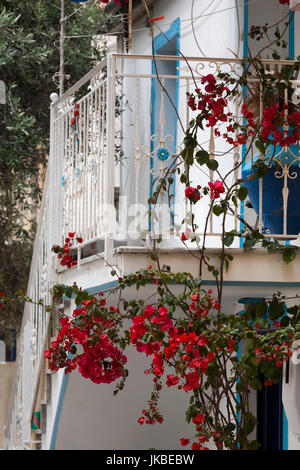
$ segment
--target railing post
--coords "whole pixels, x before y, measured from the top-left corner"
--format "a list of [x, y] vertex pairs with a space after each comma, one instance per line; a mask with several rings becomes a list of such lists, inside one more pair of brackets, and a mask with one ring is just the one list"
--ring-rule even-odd
[[55, 228], [57, 223], [54, 219], [54, 198], [55, 178], [55, 167], [54, 163], [55, 153], [55, 138], [56, 140], [55, 131], [54, 120], [56, 116], [56, 110], [54, 106], [58, 98], [58, 96], [55, 92], [50, 95], [51, 104], [50, 105], [50, 147], [48, 164], [49, 180], [49, 184], [53, 191], [48, 191], [48, 227], [51, 227], [50, 233], [48, 236], [47, 252], [50, 248], [51, 251], [51, 246], [57, 242], [55, 238]]
[[[106, 102], [107, 114], [106, 118], [107, 120], [107, 140], [106, 147], [105, 172], [105, 201], [106, 207], [114, 208], [115, 167], [115, 136], [116, 132], [115, 125], [115, 113], [116, 91], [116, 57], [112, 54], [108, 55], [107, 78], [107, 104]], [[109, 264], [112, 259], [114, 235], [111, 231], [111, 227], [116, 227], [112, 220], [107, 220], [105, 224], [105, 259]], [[112, 210], [112, 214], [116, 213]]]

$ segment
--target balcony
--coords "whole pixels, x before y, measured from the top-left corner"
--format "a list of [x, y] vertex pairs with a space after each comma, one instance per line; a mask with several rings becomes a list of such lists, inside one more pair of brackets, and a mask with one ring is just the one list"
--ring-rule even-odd
[[[174, 164], [174, 155], [179, 153], [185, 132], [193, 115], [187, 104], [186, 93], [192, 92], [203, 75], [223, 71], [238, 77], [243, 68], [239, 60], [216, 58], [203, 58], [172, 56], [158, 56], [154, 62], [152, 56], [113, 54], [92, 70], [60, 98], [52, 94], [49, 162], [27, 293], [34, 303], [27, 303], [24, 312], [17, 371], [6, 432], [6, 448], [21, 449], [33, 443], [30, 425], [40, 385], [40, 378], [44, 367], [43, 352], [49, 338], [50, 314], [45, 311], [41, 302], [51, 304], [50, 288], [56, 282], [73, 283], [75, 279], [84, 289], [111, 282], [111, 265], [119, 267], [122, 276], [150, 263], [147, 257], [153, 240], [162, 237], [161, 249], [163, 260], [174, 269], [190, 271], [197, 275], [197, 264], [192, 258], [188, 258], [180, 240], [181, 220], [190, 218], [192, 209], [184, 197], [184, 188], [174, 179], [170, 205], [165, 196], [161, 196], [150, 217], [148, 200], [159, 176]], [[227, 219], [226, 231], [239, 230], [247, 223], [264, 231], [266, 238], [293, 239], [294, 244], [298, 243], [299, 233], [291, 233], [288, 229], [289, 186], [295, 179], [295, 173], [290, 172], [291, 164], [300, 160], [299, 154], [290, 154], [287, 163], [279, 154], [275, 156], [281, 169], [277, 175], [282, 184], [281, 222], [280, 233], [271, 233], [267, 226], [263, 210], [264, 192], [268, 189], [260, 178], [258, 192], [258, 208], [254, 209], [250, 200], [243, 201], [238, 207], [233, 205], [231, 215]], [[270, 263], [258, 270], [259, 262], [265, 261], [263, 249], [253, 250], [246, 259], [239, 239], [235, 239], [231, 249], [237, 260], [226, 277], [229, 282], [261, 281], [272, 284], [283, 281], [293, 283], [299, 276], [299, 268], [282, 266], [279, 254], [273, 254]], [[230, 172], [232, 184], [241, 177], [243, 153], [245, 149], [228, 149], [214, 137], [213, 127], [203, 130], [202, 143], [211, 156], [226, 153], [218, 158], [220, 175]], [[69, 231], [76, 232], [84, 241], [74, 246], [77, 258], [77, 267], [70, 270], [61, 267], [51, 253], [52, 245], [62, 245]], [[210, 214], [206, 239], [212, 258], [216, 257], [220, 247], [221, 223], [216, 215]], [[191, 178], [203, 187], [214, 179], [213, 172], [197, 168]], [[205, 217], [199, 217], [209, 206], [202, 200], [194, 212], [199, 218], [198, 234], [201, 240], [205, 229]], [[232, 113], [238, 116], [243, 96], [243, 89], [236, 100], [230, 103]], [[265, 60], [269, 70], [290, 62]], [[250, 149], [249, 160], [255, 158], [256, 149]], [[206, 281], [211, 282], [211, 275], [206, 271]], [[295, 90], [300, 82], [294, 80]]]

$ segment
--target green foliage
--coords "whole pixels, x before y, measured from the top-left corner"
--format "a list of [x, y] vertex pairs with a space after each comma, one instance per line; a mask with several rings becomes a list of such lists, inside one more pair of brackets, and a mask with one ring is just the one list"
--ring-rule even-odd
[[[24, 2], [12, 0], [0, 0], [0, 78], [6, 85], [6, 104], [0, 104], [0, 258], [7, 261], [0, 266], [0, 289], [10, 296], [17, 288], [26, 289], [30, 263], [32, 239], [34, 235], [36, 210], [40, 201], [40, 189], [48, 156], [49, 136], [49, 95], [56, 90], [53, 78], [59, 69], [60, 0], [39, 0], [32, 2]], [[91, 69], [94, 64], [106, 54], [105, 45], [100, 48], [93, 48], [92, 35], [107, 31], [107, 25], [115, 19], [105, 16], [102, 9], [97, 8], [98, 1], [91, 1], [66, 21], [66, 36], [87, 36], [82, 38], [65, 38], [65, 58], [66, 88], [70, 86]], [[0, 323], [3, 329], [18, 326], [22, 313], [22, 307], [14, 305], [7, 311], [3, 309], [0, 316]], [[65, 17], [71, 15], [80, 5], [65, 1]]]

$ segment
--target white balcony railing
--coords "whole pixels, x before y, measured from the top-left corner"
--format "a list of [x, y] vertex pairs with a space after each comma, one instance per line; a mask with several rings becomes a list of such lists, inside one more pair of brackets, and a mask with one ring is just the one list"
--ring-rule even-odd
[[49, 315], [43, 306], [51, 304], [50, 285], [51, 267], [49, 262], [51, 249], [51, 240], [49, 234], [49, 227], [51, 223], [49, 205], [49, 171], [45, 183], [45, 188], [40, 211], [39, 222], [35, 241], [27, 293], [33, 302], [25, 304], [20, 336], [18, 343], [18, 351], [15, 376], [12, 391], [11, 401], [8, 411], [7, 422], [4, 435], [4, 448], [13, 450], [24, 449], [25, 443], [31, 441], [31, 421], [33, 409], [43, 357], [48, 330]]
[[[42, 298], [46, 304], [50, 303], [49, 287], [58, 279], [51, 258], [51, 246], [55, 244], [61, 245], [68, 232], [74, 231], [84, 239], [84, 243], [77, 246], [79, 270], [81, 253], [92, 242], [99, 242], [98, 249], [104, 250], [107, 261], [112, 257], [115, 239], [128, 244], [140, 243], [137, 239], [143, 231], [149, 229], [149, 219], [145, 216], [152, 185], [164, 169], [173, 164], [173, 155], [178, 151], [193, 113], [187, 105], [186, 92], [192, 92], [204, 74], [225, 71], [238, 76], [242, 69], [239, 59], [183, 58], [179, 56], [158, 56], [154, 65], [152, 56], [113, 54], [92, 70], [60, 98], [52, 95], [50, 149], [49, 162], [28, 287], [28, 294], [35, 303], [27, 303], [24, 312], [16, 374], [10, 410], [5, 433], [5, 448], [21, 449], [30, 438], [30, 424], [48, 329], [49, 315], [39, 303]], [[173, 237], [177, 220], [181, 221], [191, 209], [184, 199], [183, 189], [178, 186], [170, 208], [165, 203], [164, 197], [160, 199], [160, 212], [157, 219], [151, 220], [151, 231], [169, 229]], [[240, 218], [257, 220], [258, 227], [264, 228], [262, 206], [264, 186], [261, 179], [259, 193], [260, 207], [256, 214], [243, 204], [241, 208], [233, 208], [233, 214], [227, 223], [226, 230], [240, 229]], [[238, 166], [243, 155], [236, 148], [227, 152], [225, 157], [218, 158], [221, 172], [232, 170], [232, 183], [242, 175]], [[281, 158], [282, 182], [283, 231], [278, 238], [287, 238], [288, 192], [290, 159], [286, 165]], [[224, 145], [214, 138], [213, 129], [205, 129], [201, 137], [203, 146], [213, 155], [224, 152]], [[221, 229], [218, 217], [211, 215], [208, 238], [212, 246], [218, 246]], [[195, 170], [191, 178], [203, 187], [214, 177], [213, 173]], [[238, 115], [241, 98], [230, 104], [233, 114]], [[266, 61], [270, 70], [281, 62]], [[205, 222], [199, 219], [199, 232], [203, 231]], [[292, 155], [293, 162], [300, 160], [299, 155]], [[205, 208], [201, 200], [197, 210]]]

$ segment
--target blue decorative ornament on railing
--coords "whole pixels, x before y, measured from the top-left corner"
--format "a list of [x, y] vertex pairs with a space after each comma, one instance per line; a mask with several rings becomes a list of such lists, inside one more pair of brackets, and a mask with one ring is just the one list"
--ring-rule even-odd
[[159, 160], [164, 161], [169, 158], [169, 151], [165, 148], [160, 148], [157, 152], [157, 156]]
[[[300, 147], [297, 143], [286, 148], [276, 144], [275, 151], [273, 145], [269, 146], [266, 151], [265, 162], [267, 164], [271, 156], [273, 160], [272, 166], [268, 172], [263, 178], [262, 205], [263, 229], [271, 234], [280, 235], [284, 235], [284, 205], [283, 188], [288, 189], [287, 198], [286, 239], [291, 239], [300, 233]], [[259, 178], [242, 183], [247, 187], [250, 201], [256, 213], [259, 214]], [[252, 166], [259, 158], [259, 153], [249, 160], [242, 169], [242, 178], [245, 179], [250, 177], [253, 172]]]

